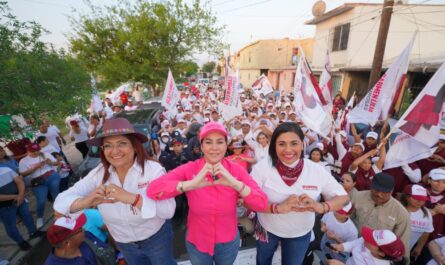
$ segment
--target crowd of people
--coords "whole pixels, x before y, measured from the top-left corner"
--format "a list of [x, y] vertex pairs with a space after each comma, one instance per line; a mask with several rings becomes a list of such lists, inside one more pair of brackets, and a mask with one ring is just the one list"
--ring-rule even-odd
[[[312, 264], [314, 250], [319, 249], [329, 264], [445, 264], [445, 134], [440, 135], [431, 157], [395, 168], [384, 168], [388, 148], [387, 137], [390, 127], [386, 120], [372, 126], [365, 124], [348, 124], [347, 129], [342, 131], [340, 118], [346, 102], [338, 94], [333, 101], [334, 130], [329, 138], [322, 137], [304, 124], [295, 109], [293, 93], [265, 96], [246, 91], [240, 94], [241, 115], [226, 119], [222, 116], [224, 91], [218, 84], [208, 87], [183, 89], [175, 116], [166, 110], [159, 116], [159, 126], [149, 137], [137, 132], [125, 118], [113, 118], [113, 113], [135, 109], [138, 99], [125, 94], [118, 103], [105, 98], [101, 113], [90, 113], [89, 118], [71, 117], [66, 122], [70, 129], [70, 137], [84, 157], [90, 146], [99, 146], [101, 163], [86, 176], [69, 188], [65, 179], [69, 178], [70, 168], [60, 147], [64, 143], [59, 130], [45, 121], [36, 140], [27, 146], [27, 154], [18, 162], [5, 155], [5, 150], [0, 148], [0, 216], [10, 236], [20, 245], [25, 243], [10, 221], [20, 214], [31, 236], [41, 236], [37, 229], [41, 227], [44, 207], [48, 196], [53, 200], [56, 220], [48, 230], [47, 237], [54, 248], [46, 264], [95, 264], [106, 264], [97, 259], [95, 248], [107, 249], [102, 256], [113, 258], [108, 252], [118, 251], [127, 264], [176, 264], [173, 254], [172, 220], [187, 219], [186, 248], [191, 264], [233, 264], [237, 256], [241, 238], [239, 227], [256, 238], [256, 264], [271, 264], [274, 254], [280, 245], [282, 264]], [[37, 201], [37, 221], [35, 226], [24, 198], [24, 187], [29, 185]], [[149, 142], [151, 149], [147, 151], [142, 144]]]

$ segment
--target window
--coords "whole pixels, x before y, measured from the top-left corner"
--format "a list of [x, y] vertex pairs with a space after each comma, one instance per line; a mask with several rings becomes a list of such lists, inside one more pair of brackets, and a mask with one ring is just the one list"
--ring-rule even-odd
[[334, 96], [339, 92], [341, 92], [342, 80], [342, 76], [340, 75], [334, 75], [331, 77], [332, 91], [332, 96]]
[[332, 46], [332, 51], [337, 51], [346, 50], [347, 48], [349, 36], [350, 27], [350, 23], [349, 23], [337, 26], [334, 28]]

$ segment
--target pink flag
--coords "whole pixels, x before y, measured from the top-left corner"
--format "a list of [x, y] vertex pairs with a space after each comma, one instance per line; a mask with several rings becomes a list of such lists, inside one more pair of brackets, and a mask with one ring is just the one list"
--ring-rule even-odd
[[413, 46], [416, 33], [414, 34], [410, 41], [399, 57], [389, 68], [381, 78], [377, 82], [374, 86], [365, 96], [357, 106], [351, 111], [349, 113], [347, 118], [350, 123], [362, 123], [374, 125], [379, 120], [386, 120], [398, 89], [403, 81], [409, 65], [409, 56]]

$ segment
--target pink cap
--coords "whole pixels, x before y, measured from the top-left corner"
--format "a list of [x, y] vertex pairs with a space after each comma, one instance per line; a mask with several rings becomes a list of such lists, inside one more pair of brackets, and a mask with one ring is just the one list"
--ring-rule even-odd
[[226, 138], [228, 134], [226, 130], [222, 124], [218, 122], [209, 122], [202, 127], [200, 133], [200, 140], [203, 140], [209, 133], [216, 132], [223, 134]]
[[403, 257], [405, 251], [404, 246], [402, 242], [399, 237], [397, 237], [394, 233], [389, 230], [374, 230], [369, 227], [364, 226], [361, 230], [362, 237], [368, 243], [378, 247], [387, 255], [393, 258], [397, 259]]
[[416, 185], [407, 185], [404, 189], [404, 193], [417, 200], [424, 201], [428, 201], [429, 199], [427, 192], [427, 190], [423, 187], [419, 185], [415, 184]]

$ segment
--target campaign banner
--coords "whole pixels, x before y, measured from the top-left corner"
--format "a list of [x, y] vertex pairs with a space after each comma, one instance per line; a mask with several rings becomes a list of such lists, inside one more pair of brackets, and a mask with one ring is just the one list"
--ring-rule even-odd
[[177, 114], [177, 109], [176, 105], [177, 103], [180, 99], [180, 94], [176, 86], [171, 70], [169, 69], [168, 75], [163, 95], [162, 99], [161, 104], [164, 107], [174, 116]]

